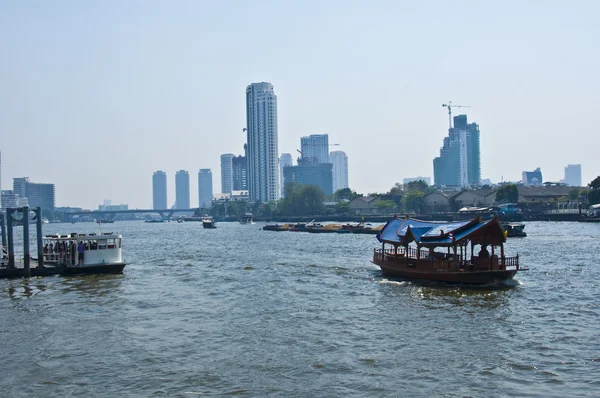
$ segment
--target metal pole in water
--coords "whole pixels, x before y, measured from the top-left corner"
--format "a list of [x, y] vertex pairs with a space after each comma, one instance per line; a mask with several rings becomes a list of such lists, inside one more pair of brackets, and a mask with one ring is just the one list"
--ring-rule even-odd
[[36, 226], [37, 248], [38, 264], [38, 268], [43, 268], [44, 264], [43, 242], [42, 237], [43, 239], [42, 230], [42, 212], [41, 207], [35, 207], [34, 211], [36, 215]]
[[29, 242], [30, 244], [29, 229], [29, 206], [25, 206], [22, 208], [23, 214], [23, 239], [24, 261], [24, 276], [29, 278], [30, 274], [30, 247]]
[[15, 268], [14, 250], [13, 227], [13, 214], [16, 209], [14, 208], [7, 208], [6, 212], [7, 220], [7, 227], [8, 245], [7, 243], [8, 249], [8, 264], [9, 268]]
[[2, 213], [0, 213], [0, 219], [1, 237], [2, 247], [6, 247], [7, 246], [6, 235], [6, 222], [5, 215]]

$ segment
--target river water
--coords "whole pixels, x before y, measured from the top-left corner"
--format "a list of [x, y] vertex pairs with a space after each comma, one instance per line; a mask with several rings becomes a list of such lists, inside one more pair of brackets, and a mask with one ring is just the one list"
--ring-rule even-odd
[[[301, 397], [328, 396], [553, 397], [600, 396], [600, 224], [533, 222], [527, 223], [528, 238], [509, 238], [507, 255], [519, 253], [522, 266], [530, 269], [519, 273], [513, 283], [491, 289], [416, 283], [385, 279], [370, 260], [377, 241], [373, 235], [321, 234], [261, 231], [262, 223], [247, 225], [221, 222], [216, 230], [203, 229], [201, 223], [175, 223], [153, 224], [131, 221], [102, 226], [105, 232], [116, 231], [124, 235], [124, 258], [130, 263], [122, 275], [0, 280], [0, 395], [9, 397], [128, 396], [212, 396], [217, 395]], [[45, 224], [44, 233], [98, 232], [96, 224]]]

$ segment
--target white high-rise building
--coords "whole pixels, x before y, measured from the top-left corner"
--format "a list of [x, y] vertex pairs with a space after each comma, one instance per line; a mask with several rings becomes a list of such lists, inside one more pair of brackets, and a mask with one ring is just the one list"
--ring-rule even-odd
[[199, 204], [199, 208], [204, 208], [206, 209], [212, 207], [213, 188], [212, 177], [212, 173], [211, 169], [200, 169], [198, 173], [198, 190]]
[[234, 154], [222, 154], [221, 157], [221, 193], [227, 194], [231, 194], [233, 187], [234, 183], [233, 162]]
[[159, 209], [161, 210], [168, 209], [167, 194], [167, 177], [165, 171], [159, 170], [154, 173], [152, 178], [153, 192], [153, 209]]
[[302, 158], [311, 162], [318, 163], [329, 163], [329, 149], [328, 134], [314, 134], [306, 137], [301, 137], [301, 146]]
[[190, 192], [189, 173], [185, 170], [180, 170], [176, 172], [175, 180], [176, 194], [175, 209], [190, 209]]
[[337, 190], [347, 188], [349, 187], [348, 178], [348, 157], [344, 151], [332, 151], [329, 155], [329, 162], [333, 164], [332, 172], [333, 192], [335, 193]]
[[253, 202], [265, 202], [279, 199], [279, 189], [278, 138], [277, 115], [277, 98], [270, 83], [262, 82], [250, 84], [246, 90], [247, 122], [247, 141], [248, 149], [247, 154], [249, 199]]
[[284, 197], [284, 188], [285, 186], [284, 175], [283, 171], [285, 167], [293, 166], [293, 159], [291, 154], [287, 153], [282, 153], [280, 157], [280, 189], [281, 197]]
[[564, 182], [570, 186], [577, 187], [582, 187], [582, 173], [581, 164], [574, 164], [572, 165], [566, 165], [565, 170]]

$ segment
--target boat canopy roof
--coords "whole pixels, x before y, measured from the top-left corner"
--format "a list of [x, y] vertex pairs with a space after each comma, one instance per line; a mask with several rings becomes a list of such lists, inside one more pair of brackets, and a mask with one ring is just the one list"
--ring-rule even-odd
[[466, 241], [470, 241], [474, 244], [490, 244], [497, 245], [503, 243], [506, 239], [500, 223], [496, 217], [490, 220], [483, 222], [479, 216], [469, 221], [451, 222], [445, 223], [423, 221], [410, 218], [401, 218], [394, 217], [383, 228], [377, 237], [380, 242], [393, 244], [394, 246], [405, 245], [414, 242], [419, 246], [427, 247], [450, 246], [460, 245]]

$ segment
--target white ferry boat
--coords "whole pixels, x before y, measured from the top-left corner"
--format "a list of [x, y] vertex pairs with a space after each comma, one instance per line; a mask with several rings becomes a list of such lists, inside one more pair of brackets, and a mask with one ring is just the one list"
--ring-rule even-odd
[[42, 239], [43, 245], [43, 257], [44, 268], [59, 268], [61, 274], [108, 274], [121, 273], [126, 265], [122, 258], [122, 235], [110, 232], [99, 234], [78, 234], [74, 233], [63, 235], [47, 235]]

